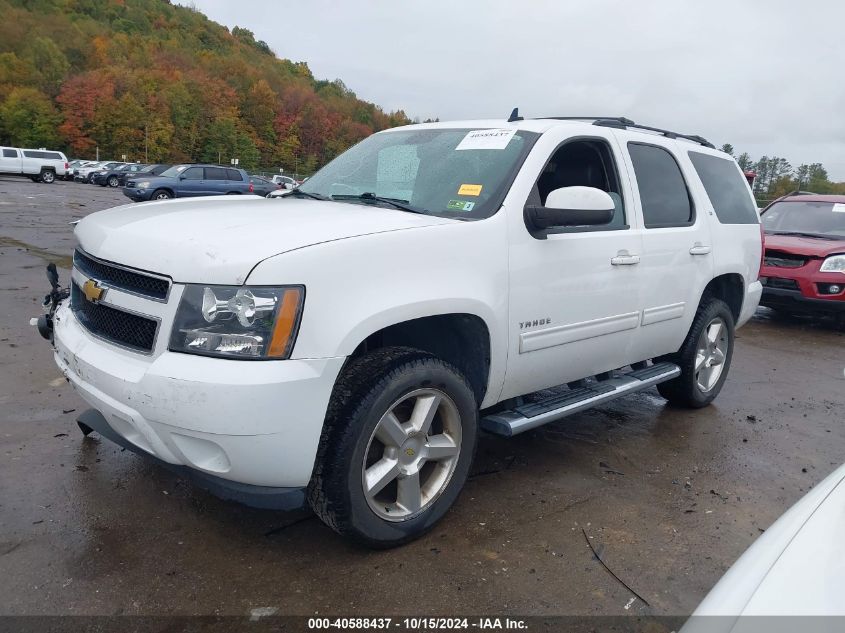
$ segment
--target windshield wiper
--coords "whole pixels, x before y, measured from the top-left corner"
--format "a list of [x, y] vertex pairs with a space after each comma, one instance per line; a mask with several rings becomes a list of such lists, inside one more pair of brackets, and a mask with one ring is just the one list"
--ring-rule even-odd
[[408, 200], [378, 196], [371, 192], [366, 192], [357, 195], [347, 194], [337, 194], [330, 196], [334, 200], [359, 200], [365, 202], [376, 202], [388, 204], [398, 209], [413, 213], [426, 214], [427, 210], [418, 208], [410, 205]]
[[775, 235], [792, 236], [805, 237], [821, 239], [836, 240], [841, 239], [840, 237], [833, 235], [818, 234], [805, 232], [793, 231], [771, 231], [770, 233]]
[[286, 197], [295, 195], [300, 196], [304, 196], [312, 199], [321, 200], [329, 200], [329, 198], [320, 194], [312, 193], [304, 191], [298, 188], [293, 188], [289, 193], [281, 197]]

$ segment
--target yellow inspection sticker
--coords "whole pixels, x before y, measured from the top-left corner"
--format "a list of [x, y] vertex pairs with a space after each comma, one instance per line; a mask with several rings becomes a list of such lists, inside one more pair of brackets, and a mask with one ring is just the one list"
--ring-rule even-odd
[[458, 195], [476, 196], [480, 195], [482, 189], [482, 185], [472, 184], [462, 184], [458, 191]]

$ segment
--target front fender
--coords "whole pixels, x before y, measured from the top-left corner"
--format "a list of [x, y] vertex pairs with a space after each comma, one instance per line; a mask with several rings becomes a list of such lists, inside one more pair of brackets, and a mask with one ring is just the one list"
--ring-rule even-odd
[[388, 326], [422, 317], [459, 313], [473, 314], [484, 321], [489, 331], [491, 362], [485, 406], [496, 402], [504, 376], [507, 357], [507, 317], [508, 305], [507, 244], [503, 213], [483, 221], [450, 223], [367, 235], [318, 244], [272, 257], [261, 262], [249, 275], [246, 283], [258, 285], [303, 284], [306, 289], [303, 317], [291, 358], [325, 358], [350, 355], [366, 337]]

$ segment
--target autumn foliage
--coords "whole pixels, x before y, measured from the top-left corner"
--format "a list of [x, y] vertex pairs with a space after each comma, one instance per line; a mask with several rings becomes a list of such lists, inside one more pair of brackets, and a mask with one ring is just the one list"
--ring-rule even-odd
[[0, 144], [63, 149], [73, 156], [91, 157], [98, 147], [102, 157], [157, 161], [225, 161], [238, 156], [241, 166], [312, 170], [374, 131], [408, 123], [404, 112], [384, 113], [378, 106], [361, 100], [340, 81], [316, 81], [306, 64], [277, 58], [270, 48], [242, 27], [229, 30], [190, 8], [172, 5], [166, 0], [0, 0]]

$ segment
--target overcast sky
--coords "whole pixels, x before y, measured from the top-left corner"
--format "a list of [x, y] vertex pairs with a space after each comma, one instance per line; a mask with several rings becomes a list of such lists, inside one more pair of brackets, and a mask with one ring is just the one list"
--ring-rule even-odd
[[803, 162], [823, 162], [833, 180], [845, 180], [845, 3], [829, 0], [797, 2], [785, 0], [662, 0], [635, 2], [628, 0], [514, 1], [484, 0], [356, 1], [193, 0], [192, 4], [216, 22], [250, 29], [281, 57], [307, 62], [316, 78], [341, 80], [360, 97], [390, 110], [402, 109], [411, 117], [444, 119], [506, 117], [515, 105], [525, 117], [548, 115], [625, 115], [638, 122], [704, 136], [717, 145], [727, 142], [759, 159], [762, 154], [784, 156], [796, 167]]

